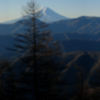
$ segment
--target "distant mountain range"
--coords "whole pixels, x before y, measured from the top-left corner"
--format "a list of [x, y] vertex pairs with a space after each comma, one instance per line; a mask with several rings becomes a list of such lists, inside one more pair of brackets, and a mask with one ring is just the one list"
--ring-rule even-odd
[[[51, 10], [53, 9], [47, 8], [43, 8], [41, 9], [36, 13], [39, 13], [40, 17], [39, 16], [39, 20], [47, 23], [51, 23], [56, 22], [61, 20], [65, 20], [70, 19], [66, 17], [61, 15], [62, 14], [59, 14], [55, 11]], [[28, 16], [23, 17], [25, 18], [21, 17], [23, 18], [17, 18], [19, 19], [11, 20], [3, 23], [6, 24], [13, 24], [19, 21], [20, 20], [26, 19], [30, 17]]]
[[100, 40], [100, 17], [91, 17], [83, 16], [81, 17], [67, 20], [63, 20], [56, 22], [52, 23], [50, 26], [50, 27], [53, 32], [54, 33], [58, 34], [57, 37], [62, 37], [62, 33], [64, 35], [65, 39], [80, 39], [95, 40]]
[[[38, 21], [48, 23], [48, 29], [51, 30], [51, 34], [53, 35], [54, 39], [59, 40], [63, 47], [65, 51], [69, 52], [72, 51], [100, 51], [100, 17], [92, 17], [84, 16], [76, 18], [71, 19], [60, 15], [61, 14], [58, 14], [52, 10], [48, 8], [46, 8], [41, 10], [40, 11], [42, 15], [43, 16], [39, 18]], [[11, 22], [8, 22], [0, 24], [0, 50], [1, 52], [5, 52], [4, 47], [11, 46], [13, 42], [13, 39], [12, 39], [15, 33], [23, 32], [24, 30], [25, 25], [22, 25], [21, 23], [26, 20], [30, 18], [31, 17], [26, 16], [26, 17], [10, 21]], [[6, 51], [5, 56], [7, 53]]]
[[[84, 39], [95, 40], [99, 40], [100, 38], [100, 18], [95, 17], [91, 18], [93, 17], [78, 17], [80, 18], [65, 20], [61, 20], [56, 22], [50, 23], [48, 28], [52, 31], [53, 35], [56, 35], [57, 38], [59, 39], [59, 38], [63, 40], [65, 39], [63, 38], [68, 39]], [[23, 27], [18, 27], [22, 25], [19, 25], [22, 20], [20, 20], [15, 23], [13, 24], [0, 24], [0, 34], [5, 35], [3, 34], [7, 34], [14, 33], [14, 29], [15, 30], [19, 31], [18, 30], [17, 28], [19, 28], [19, 29]]]
[[[59, 39], [62, 40], [66, 39], [68, 40], [72, 39], [93, 40], [99, 41], [100, 39], [100, 17], [91, 17], [83, 16], [78, 18], [70, 19], [64, 19], [64, 17], [59, 16], [59, 18], [55, 20], [56, 17], [52, 17], [52, 16], [50, 17], [46, 16], [48, 15], [43, 14], [45, 15], [38, 20], [44, 21], [43, 20], [45, 19], [46, 22], [49, 23], [49, 27], [48, 27], [52, 32], [52, 36], [53, 34], [55, 38], [59, 40]], [[0, 34], [4, 34], [2, 35], [7, 34], [14, 33], [13, 31], [17, 28], [21, 29], [22, 27], [19, 28], [20, 25], [19, 25], [21, 21], [27, 20], [25, 19], [21, 19], [17, 21], [15, 22], [17, 23], [9, 24], [0, 24]], [[47, 10], [46, 11], [47, 13], [45, 14], [49, 14], [49, 16], [51, 15], [49, 13], [49, 11], [50, 11], [52, 10]], [[56, 16], [56, 12], [53, 16]], [[48, 20], [47, 21], [45, 17], [47, 17]]]

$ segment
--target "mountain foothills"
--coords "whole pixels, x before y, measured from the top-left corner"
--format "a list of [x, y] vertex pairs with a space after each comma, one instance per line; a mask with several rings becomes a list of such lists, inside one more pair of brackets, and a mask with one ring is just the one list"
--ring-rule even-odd
[[[64, 40], [65, 39], [80, 39], [95, 40], [99, 40], [100, 38], [100, 18], [98, 17], [90, 17], [84, 16], [77, 18], [72, 18], [74, 19], [67, 18], [59, 14], [58, 14], [52, 10], [48, 8], [43, 8], [45, 9], [40, 10], [41, 16], [39, 19], [41, 21], [49, 24], [49, 27], [48, 28], [52, 31], [53, 35], [59, 39], [60, 36], [60, 39]], [[2, 23], [1, 25], [0, 23], [0, 33], [1, 35], [14, 33], [16, 30], [19, 31], [17, 30], [23, 27], [19, 27], [19, 24], [23, 21], [28, 19], [31, 17], [26, 16], [25, 17], [18, 19]]]
[[53, 32], [61, 36], [62, 34], [65, 35], [66, 39], [80, 39], [95, 40], [99, 40], [100, 38], [100, 18], [98, 17], [91, 17], [81, 16], [83, 17], [75, 18], [76, 19], [63, 20], [56, 22], [55, 22], [50, 25], [52, 30], [53, 30]]
[[[100, 52], [72, 52], [68, 53], [65, 53], [64, 56], [66, 64], [66, 67], [63, 72], [65, 72], [65, 75], [67, 72], [67, 75], [64, 76], [66, 77], [65, 80], [70, 83], [71, 82], [74, 84], [72, 81], [75, 81], [73, 82], [78, 81], [73, 79], [77, 79], [72, 77], [78, 77], [73, 75], [77, 75], [74, 73], [77, 73], [76, 70], [82, 71], [84, 80], [90, 82], [92, 88], [93, 84], [96, 88], [97, 86], [95, 85], [98, 80], [99, 82], [99, 77], [97, 81], [95, 80], [91, 80], [94, 78], [92, 78], [93, 76], [96, 77], [95, 75], [96, 73], [94, 72], [97, 72], [100, 78], [100, 72], [99, 74], [100, 70], [100, 66], [99, 68], [100, 64]], [[73, 69], [74, 67], [74, 71]], [[66, 80], [67, 78], [68, 80]], [[78, 66], [75, 66], [76, 65]], [[69, 76], [69, 79], [68, 78]], [[100, 84], [99, 85], [100, 87]]]
[[[52, 31], [53, 35], [56, 35], [57, 37], [62, 36], [60, 37], [65, 37], [68, 39], [84, 39], [95, 40], [99, 40], [100, 38], [100, 18], [98, 17], [90, 17], [84, 16], [77, 18], [72, 18], [74, 19], [68, 18], [67, 18], [59, 14], [48, 8], [42, 8], [44, 9], [40, 10], [41, 15], [39, 19], [37, 20], [41, 20], [39, 21], [47, 23], [49, 24], [49, 27], [48, 28]], [[15, 32], [19, 30], [17, 29], [23, 28], [21, 24], [21, 28], [20, 26], [19, 28], [19, 23], [20, 25], [22, 21], [28, 20], [30, 18], [29, 16], [25, 16], [25, 17], [18, 19], [7, 22], [5, 22], [1, 24], [0, 25], [0, 33], [1, 35], [14, 33]], [[62, 38], [63, 39], [64, 41], [64, 38]]]
[[[72, 18], [74, 19], [68, 18], [67, 18], [57, 13], [51, 9], [47, 8], [42, 8], [44, 9], [40, 10], [41, 15], [39, 19], [36, 19], [40, 22], [43, 23], [47, 23], [48, 25], [48, 30], [50, 30], [52, 35], [56, 40], [60, 41], [63, 50], [68, 52], [73, 51], [99, 51], [100, 49], [100, 18], [98, 17], [92, 17], [84, 16], [77, 18]], [[0, 54], [4, 55], [2, 54], [8, 55], [8, 50], [7, 52], [5, 48], [8, 46], [9, 47], [13, 45], [14, 39], [13, 41], [15, 34], [21, 32], [23, 33], [25, 29], [25, 25], [22, 23], [28, 20], [30, 20], [30, 18], [29, 16], [25, 16], [25, 17], [10, 21], [6, 22], [0, 24], [0, 52], [3, 52]]]

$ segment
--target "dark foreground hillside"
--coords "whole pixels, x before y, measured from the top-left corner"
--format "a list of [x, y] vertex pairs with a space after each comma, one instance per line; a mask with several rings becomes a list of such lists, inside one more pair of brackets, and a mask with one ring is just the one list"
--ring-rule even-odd
[[[68, 53], [64, 53], [62, 58], [52, 58], [51, 63], [44, 64], [40, 62], [42, 67], [42, 68], [48, 66], [49, 66], [50, 69], [46, 69], [48, 76], [49, 75], [51, 75], [51, 74], [48, 74], [48, 70], [52, 72], [52, 75], [53, 76], [49, 76], [49, 80], [48, 81], [48, 77], [43, 78], [43, 76], [39, 77], [39, 88], [46, 90], [48, 92], [40, 92], [40, 96], [42, 99], [39, 99], [42, 100], [52, 100], [50, 99], [60, 100], [100, 100], [100, 77], [100, 52], [72, 52]], [[9, 68], [9, 62], [3, 61], [1, 61], [1, 70], [3, 70], [3, 72], [1, 75], [2, 80], [1, 81], [1, 87], [0, 92], [1, 92], [0, 96], [1, 100], [12, 100], [10, 99], [19, 100], [33, 100], [33, 93], [34, 95], [33, 86], [33, 74], [31, 68], [26, 66], [26, 64], [22, 63], [21, 60], [19, 60], [14, 63], [12, 67], [13, 68]], [[55, 71], [54, 73], [52, 69], [52, 67], [54, 67], [57, 68], [60, 72], [58, 79], [56, 82], [54, 77], [57, 76], [56, 71], [56, 68]], [[62, 61], [62, 63], [58, 63], [61, 61]], [[50, 84], [47, 83], [50, 82]], [[43, 99], [44, 97], [46, 98], [44, 99]], [[48, 93], [48, 98], [47, 96]], [[56, 67], [55, 66], [56, 63]], [[8, 66], [8, 70], [7, 68]]]

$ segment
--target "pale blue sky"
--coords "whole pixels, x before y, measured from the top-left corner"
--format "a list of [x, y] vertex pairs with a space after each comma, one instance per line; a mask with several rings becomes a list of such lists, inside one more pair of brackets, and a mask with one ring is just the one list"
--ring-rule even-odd
[[[57, 12], [67, 17], [72, 17], [70, 18], [76, 17], [83, 16], [87, 15], [85, 16], [100, 16], [100, 0], [36, 0], [37, 3], [42, 7], [46, 7], [51, 8]], [[21, 16], [23, 11], [22, 9], [25, 4], [29, 1], [31, 0], [0, 0], [0, 22], [2, 22], [8, 20], [15, 19]]]

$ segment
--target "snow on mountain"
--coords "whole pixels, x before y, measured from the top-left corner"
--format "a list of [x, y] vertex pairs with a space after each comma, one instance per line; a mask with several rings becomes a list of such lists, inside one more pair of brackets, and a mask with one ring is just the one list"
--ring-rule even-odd
[[[49, 8], [44, 8], [40, 10], [36, 13], [40, 13], [41, 17], [40, 15], [39, 20], [47, 23], [51, 23], [62, 20], [68, 19], [70, 18], [67, 18], [57, 13], [51, 9]], [[31, 17], [29, 16], [23, 16], [25, 17], [15, 19], [13, 20], [7, 21], [2, 24], [12, 24], [17, 23], [15, 22]]]
[[67, 18], [61, 15], [49, 8], [42, 8], [44, 9], [40, 10], [40, 14], [41, 14], [40, 20], [44, 22], [50, 23], [62, 20], [66, 19], [70, 19], [68, 18]]

